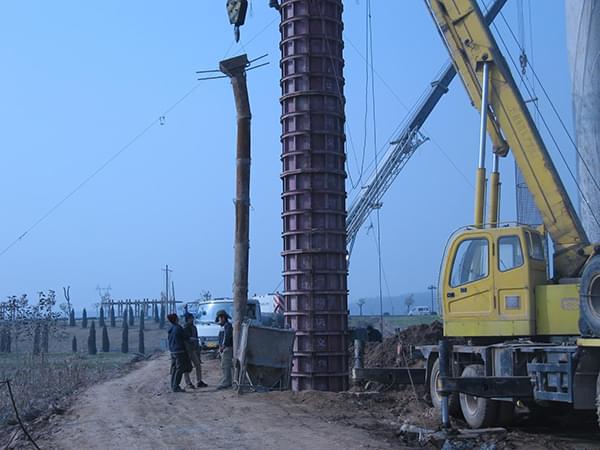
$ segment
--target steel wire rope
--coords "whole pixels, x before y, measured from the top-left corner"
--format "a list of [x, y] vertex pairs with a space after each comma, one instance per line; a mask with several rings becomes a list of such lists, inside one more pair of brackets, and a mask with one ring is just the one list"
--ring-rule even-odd
[[[424, 134], [457, 172], [461, 176], [468, 186], [474, 189], [474, 185], [473, 183], [456, 164], [435, 138], [431, 134], [429, 130], [423, 125], [419, 130], [423, 130]], [[410, 108], [405, 104], [397, 93], [379, 72], [375, 70], [374, 72], [377, 77], [400, 105], [409, 113], [415, 110], [417, 103], [411, 108]], [[365, 57], [351, 40], [347, 37], [344, 38], [364, 61]], [[424, 90], [420, 98], [426, 95], [427, 90]], [[442, 71], [441, 70], [437, 74], [438, 78]], [[371, 162], [368, 167], [373, 164]], [[406, 117], [404, 121], [408, 120]]]
[[[384, 284], [385, 284], [392, 311], [392, 316], [394, 312], [394, 307], [392, 299], [391, 291], [389, 287], [385, 270], [385, 266], [382, 260], [382, 272]], [[374, 230], [375, 228], [372, 221], [371, 220], [369, 227], [367, 227], [367, 235], [369, 234], [369, 230], [373, 229]], [[376, 251], [377, 249], [377, 241], [376, 234], [374, 233], [372, 234], [375, 247]]]
[[[335, 79], [339, 102], [342, 109], [344, 122], [344, 132], [349, 135], [350, 145], [355, 160], [358, 166], [358, 160], [354, 143], [344, 108], [344, 97], [339, 80], [340, 76], [337, 72], [331, 49], [331, 46], [328, 38], [324, 38], [325, 44], [327, 48], [327, 52]], [[324, 5], [323, 3], [319, 4], [319, 0], [314, 0], [308, 5], [312, 4], [315, 10], [318, 12], [323, 32], [325, 31]], [[352, 189], [355, 189], [360, 183], [354, 183], [350, 168], [348, 161], [348, 158], [345, 159], [345, 164]], [[344, 140], [344, 153], [347, 154], [347, 142]]]
[[[600, 222], [582, 189], [573, 171], [559, 145], [546, 120], [545, 116], [541, 111], [537, 103], [533, 103], [545, 128], [558, 152], [580, 195], [597, 225], [600, 227]], [[513, 66], [518, 72], [518, 68], [510, 50], [497, 26], [493, 25], [499, 38], [506, 51]], [[534, 70], [528, 62], [528, 67], [530, 67], [532, 72], [536, 78], [538, 84], [557, 115], [562, 124], [562, 120], [555, 109], [544, 87], [539, 79], [535, 74]], [[514, 38], [515, 37], [508, 23], [501, 13], [500, 13], [506, 25], [509, 29]], [[526, 82], [523, 84], [529, 96], [532, 95]], [[600, 192], [600, 189], [590, 171], [590, 175]], [[575, 145], [576, 152], [579, 156], [579, 151]], [[521, 79], [524, 76], [520, 74]]]
[[369, 89], [369, 74], [370, 76], [368, 57], [370, 49], [369, 47], [370, 37], [369, 12], [370, 4], [370, 0], [367, 0], [365, 5], [366, 9], [365, 20], [365, 51], [367, 55], [367, 59], [365, 62], [365, 78], [364, 101], [363, 130], [363, 136], [361, 162], [357, 184], [360, 184], [363, 176], [368, 134]]
[[[582, 156], [576, 144], [574, 139], [565, 124], [561, 116], [544, 86], [531, 62], [527, 61], [527, 65], [530, 69], [535, 79], [531, 80], [525, 76], [525, 79], [531, 83], [533, 94], [526, 85], [529, 97], [535, 96], [534, 81], [539, 85], [554, 114], [557, 118], [564, 132], [568, 138], [587, 171], [597, 190], [600, 192], [600, 186], [593, 174], [586, 161]], [[554, 138], [536, 102], [534, 102], [535, 110], [541, 117], [549, 134], [550, 134], [570, 173], [574, 177], [569, 165], [564, 158], [561, 150]], [[520, 50], [524, 50], [507, 20], [501, 11], [500, 15], [511, 35]], [[513, 65], [516, 67], [516, 63], [508, 46], [504, 40], [498, 27], [494, 23], [494, 27], [508, 54]], [[582, 195], [587, 205], [588, 203], [587, 199]], [[519, 75], [522, 82], [524, 75]], [[574, 182], [579, 186], [575, 177]]]
[[[376, 174], [378, 170], [377, 143], [377, 127], [376, 104], [376, 97], [374, 77], [374, 61], [373, 44], [372, 21], [371, 0], [366, 1], [368, 25], [367, 29], [368, 35], [368, 42], [367, 69], [370, 65], [371, 77], [371, 93], [372, 125], [373, 144], [375, 167]], [[383, 308], [382, 272], [381, 239], [381, 232], [380, 209], [381, 205], [372, 205], [372, 207], [376, 207], [377, 237], [378, 276], [379, 297], [380, 309], [380, 324], [382, 337], [384, 333]], [[368, 57], [371, 59], [369, 65]]]

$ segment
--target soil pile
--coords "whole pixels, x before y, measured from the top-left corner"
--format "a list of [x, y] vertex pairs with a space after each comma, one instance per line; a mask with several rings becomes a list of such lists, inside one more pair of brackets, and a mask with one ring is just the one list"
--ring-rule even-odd
[[436, 344], [443, 336], [443, 327], [441, 322], [436, 321], [429, 324], [423, 324], [409, 327], [403, 330], [398, 332], [396, 336], [384, 339], [382, 343], [367, 343], [365, 349], [365, 354], [364, 359], [365, 367], [394, 367], [414, 364], [417, 359], [414, 354], [414, 347], [419, 345]]

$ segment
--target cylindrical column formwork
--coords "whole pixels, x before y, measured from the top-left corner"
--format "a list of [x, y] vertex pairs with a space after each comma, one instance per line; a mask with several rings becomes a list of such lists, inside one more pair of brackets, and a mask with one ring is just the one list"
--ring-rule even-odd
[[596, 0], [570, 0], [566, 2], [567, 14], [567, 40], [571, 70], [573, 103], [577, 147], [581, 156], [577, 160], [578, 179], [585, 200], [580, 197], [580, 214], [582, 223], [591, 242], [600, 242], [600, 192], [598, 188], [600, 184], [600, 3]]
[[308, 389], [338, 391], [348, 389], [347, 320], [347, 299], [345, 153], [343, 75], [342, 0], [284, 0], [281, 5], [281, 64], [282, 110], [283, 252], [284, 295], [286, 324], [296, 330], [292, 374], [292, 387], [295, 391]]

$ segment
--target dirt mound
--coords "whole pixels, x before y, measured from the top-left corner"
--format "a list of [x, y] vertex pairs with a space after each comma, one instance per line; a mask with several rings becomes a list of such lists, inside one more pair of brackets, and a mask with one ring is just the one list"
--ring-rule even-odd
[[409, 365], [415, 363], [415, 358], [413, 354], [413, 347], [419, 345], [436, 344], [443, 336], [443, 327], [441, 322], [437, 321], [428, 324], [423, 324], [409, 327], [397, 333], [397, 335], [389, 338], [384, 339], [382, 343], [366, 343], [364, 362], [366, 367], [389, 367]]

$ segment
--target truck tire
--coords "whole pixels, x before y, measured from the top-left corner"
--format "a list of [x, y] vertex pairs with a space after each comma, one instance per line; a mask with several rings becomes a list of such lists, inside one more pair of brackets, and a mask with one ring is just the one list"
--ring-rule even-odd
[[[431, 399], [433, 405], [437, 410], [441, 409], [441, 395], [437, 391], [437, 381], [439, 377], [439, 358], [437, 358], [433, 364], [431, 371], [429, 385], [429, 391]], [[449, 414], [454, 417], [461, 418], [461, 410], [459, 398], [458, 393], [452, 393], [449, 397], [448, 403], [449, 405]]]
[[512, 425], [515, 421], [515, 405], [510, 401], [498, 401], [498, 410], [496, 424], [501, 427], [507, 427]]
[[580, 282], [580, 314], [579, 325], [580, 331], [583, 336], [600, 336], [600, 256], [595, 256], [585, 265]]
[[[461, 393], [459, 396], [461, 409], [464, 417], [469, 426], [474, 429], [491, 427], [495, 424], [498, 411], [498, 401], [473, 396]], [[484, 377], [485, 373], [483, 365], [468, 365], [462, 372], [462, 377]]]

